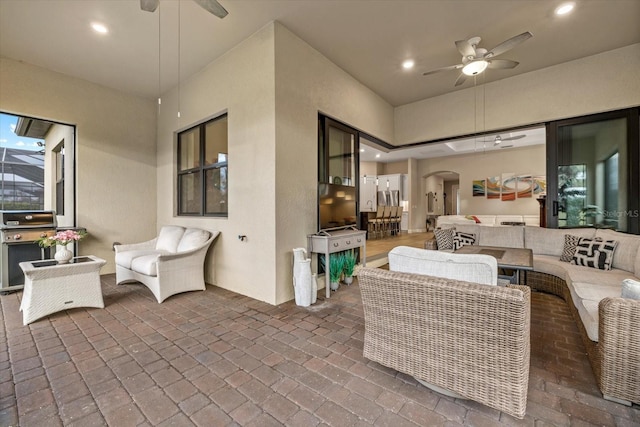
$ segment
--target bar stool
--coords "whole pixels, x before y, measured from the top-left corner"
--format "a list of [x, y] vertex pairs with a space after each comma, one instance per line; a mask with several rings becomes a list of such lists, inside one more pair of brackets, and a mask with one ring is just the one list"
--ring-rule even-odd
[[371, 235], [378, 235], [382, 230], [382, 222], [384, 210], [384, 206], [378, 206], [375, 218], [368, 219], [368, 230]]

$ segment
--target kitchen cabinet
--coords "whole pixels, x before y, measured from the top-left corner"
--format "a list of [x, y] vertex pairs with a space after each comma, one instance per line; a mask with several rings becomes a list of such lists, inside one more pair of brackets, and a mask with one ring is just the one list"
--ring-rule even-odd
[[361, 212], [376, 212], [377, 208], [377, 199], [376, 176], [364, 176], [360, 178], [360, 189], [359, 206]]
[[408, 195], [406, 192], [406, 186], [403, 181], [406, 181], [406, 175], [402, 174], [392, 174], [388, 175], [378, 175], [378, 189], [380, 190], [399, 191], [399, 200], [407, 200]]

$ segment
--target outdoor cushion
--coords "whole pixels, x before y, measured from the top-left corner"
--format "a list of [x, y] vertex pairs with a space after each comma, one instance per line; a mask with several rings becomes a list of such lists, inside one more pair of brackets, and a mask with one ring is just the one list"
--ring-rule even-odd
[[185, 231], [184, 227], [176, 226], [163, 226], [161, 229], [157, 239], [156, 245], [156, 249], [160, 250], [164, 250], [171, 253], [175, 253], [177, 250], [180, 241]]
[[434, 229], [434, 233], [437, 243], [438, 250], [449, 250], [453, 249], [453, 237], [454, 229], [448, 228], [450, 229]]
[[630, 279], [626, 279], [622, 281], [622, 285], [621, 298], [628, 298], [633, 299], [640, 300], [640, 282]]
[[480, 228], [478, 240], [481, 246], [491, 246], [517, 248], [524, 248], [524, 234], [521, 226], [496, 226], [491, 228], [483, 227], [485, 228]]
[[577, 229], [566, 230], [562, 229], [553, 229], [530, 226], [524, 227], [525, 243], [525, 247], [531, 249], [535, 255], [553, 255], [558, 258], [561, 256], [564, 248], [564, 235], [569, 233], [577, 236], [590, 238], [594, 236], [595, 230], [591, 228]]
[[183, 252], [195, 249], [201, 246], [209, 239], [210, 235], [208, 231], [200, 229], [192, 228], [187, 228], [179, 243], [177, 248], [177, 252]]
[[407, 273], [420, 274], [490, 285], [497, 285], [498, 281], [497, 268], [497, 262], [495, 258], [489, 255], [471, 254], [459, 254], [421, 249], [403, 246], [399, 246], [392, 249], [388, 254], [389, 270]]
[[600, 237], [604, 240], [614, 240], [618, 242], [617, 246], [614, 253], [612, 266], [626, 271], [640, 273], [640, 269], [635, 269], [638, 251], [640, 247], [640, 236], [631, 235], [611, 230], [604, 230], [598, 229], [595, 234], [596, 238]]
[[567, 262], [571, 262], [575, 254], [576, 250], [580, 238], [581, 237], [569, 234], [564, 234], [564, 244], [563, 251], [560, 257], [560, 261]]
[[143, 256], [149, 255], [169, 253], [165, 251], [151, 250], [132, 250], [130, 251], [120, 252], [116, 254], [115, 259], [115, 263], [118, 265], [131, 270], [132, 261], [136, 258]]
[[613, 259], [614, 252], [617, 246], [618, 242], [613, 240], [608, 240], [604, 241], [600, 239], [581, 238], [578, 243], [574, 256], [571, 263], [577, 265], [585, 266], [602, 270], [610, 270]]
[[147, 276], [157, 276], [157, 264], [158, 258], [161, 254], [156, 254], [144, 255], [136, 258], [132, 261], [131, 270]]

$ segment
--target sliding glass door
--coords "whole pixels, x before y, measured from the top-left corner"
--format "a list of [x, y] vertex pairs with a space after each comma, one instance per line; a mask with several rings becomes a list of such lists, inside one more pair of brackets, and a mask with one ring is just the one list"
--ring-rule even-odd
[[554, 122], [548, 126], [548, 162], [547, 166], [548, 186], [548, 226], [562, 228], [594, 227], [611, 229], [638, 234], [638, 192], [639, 188], [638, 155], [638, 108]]

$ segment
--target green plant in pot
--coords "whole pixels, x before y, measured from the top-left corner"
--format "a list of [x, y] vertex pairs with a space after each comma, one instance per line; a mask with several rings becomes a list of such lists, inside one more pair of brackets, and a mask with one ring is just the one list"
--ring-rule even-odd
[[338, 289], [341, 276], [343, 272], [344, 264], [344, 256], [340, 254], [330, 254], [330, 289], [334, 291]]
[[357, 261], [355, 252], [353, 250], [345, 252], [343, 262], [344, 282], [345, 284], [350, 285], [353, 280], [353, 276]]

